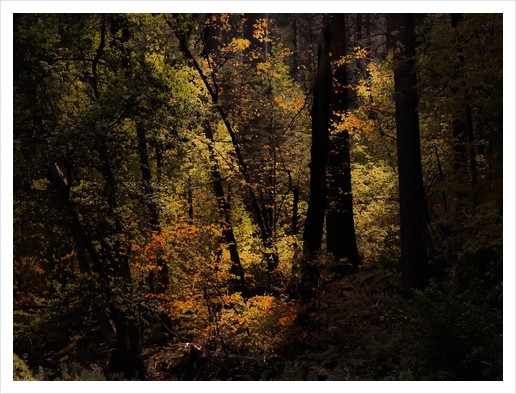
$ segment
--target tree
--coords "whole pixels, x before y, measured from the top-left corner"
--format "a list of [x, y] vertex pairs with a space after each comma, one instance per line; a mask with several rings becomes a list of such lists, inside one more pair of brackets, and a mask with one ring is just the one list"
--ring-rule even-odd
[[356, 269], [360, 263], [360, 258], [358, 252], [355, 232], [353, 212], [353, 202], [351, 184], [350, 141], [349, 131], [346, 127], [336, 131], [335, 124], [341, 120], [341, 115], [348, 111], [348, 87], [346, 64], [344, 60], [346, 56], [346, 14], [331, 14], [331, 24], [334, 32], [330, 47], [331, 59], [334, 64], [340, 60], [340, 65], [335, 67], [333, 79], [333, 87], [331, 91], [331, 110], [330, 123], [334, 125], [330, 129], [330, 144], [328, 160], [328, 210], [326, 214], [327, 242], [327, 249], [334, 257], [338, 261], [343, 258], [348, 259]]
[[331, 24], [326, 23], [322, 29], [321, 40], [318, 53], [318, 65], [314, 90], [314, 100], [311, 111], [312, 121], [312, 135], [310, 173], [310, 192], [303, 236], [304, 246], [306, 252], [305, 261], [301, 269], [303, 286], [302, 297], [306, 299], [313, 299], [314, 290], [317, 285], [319, 273], [318, 267], [311, 260], [315, 259], [320, 250], [323, 237], [324, 220], [327, 200], [326, 169], [329, 144], [330, 100], [331, 95], [332, 81], [330, 54], [330, 45], [333, 33]]
[[396, 119], [400, 210], [401, 236], [401, 256], [403, 271], [403, 286], [420, 289], [426, 285], [428, 278], [426, 239], [427, 239], [427, 214], [421, 162], [421, 153], [419, 127], [417, 81], [414, 70], [415, 62], [414, 57], [416, 52], [415, 19], [414, 14], [388, 14], [388, 29], [390, 36], [390, 47], [394, 50], [397, 63], [394, 74], [395, 88]]
[[[290, 97], [285, 91], [297, 92], [296, 86], [285, 72], [284, 49], [280, 45], [276, 48], [270, 44], [272, 40], [268, 35], [268, 20], [253, 14], [243, 20], [223, 14], [210, 16], [206, 21], [204, 37], [215, 31], [207, 26], [214, 23], [221, 26], [218, 48], [195, 48], [195, 41], [190, 42], [183, 29], [184, 18], [167, 21], [177, 39], [182, 52], [202, 82], [215, 117], [223, 122], [232, 145], [231, 162], [234, 166], [234, 176], [241, 179], [234, 188], [242, 193], [241, 200], [258, 227], [262, 245], [263, 256], [269, 272], [273, 272], [279, 263], [276, 242], [281, 212], [286, 197], [294, 188], [286, 161], [282, 154], [284, 145], [288, 144], [289, 134], [293, 133], [306, 104], [296, 96]], [[295, 101], [295, 108], [290, 107], [274, 94], [285, 96], [287, 100]], [[286, 191], [281, 184], [288, 184]], [[229, 25], [232, 20], [237, 27]], [[289, 179], [288, 183], [282, 179]]]
[[[69, 235], [73, 239], [80, 272], [89, 276], [106, 305], [106, 310], [116, 329], [117, 351], [112, 360], [112, 367], [127, 374], [144, 373], [143, 363], [139, 357], [142, 350], [141, 326], [138, 317], [142, 306], [130, 301], [135, 292], [129, 258], [131, 253], [130, 231], [131, 215], [127, 210], [134, 192], [127, 181], [131, 174], [117, 169], [126, 167], [139, 149], [127, 142], [139, 140], [129, 137], [130, 110], [140, 111], [134, 105], [135, 95], [126, 93], [131, 77], [131, 54], [128, 49], [131, 39], [131, 19], [123, 15], [102, 15], [91, 14], [78, 17], [71, 15], [24, 15], [18, 18], [16, 39], [22, 49], [19, 53], [18, 60], [24, 57], [29, 67], [15, 76], [15, 85], [20, 88], [34, 79], [45, 91], [44, 96], [37, 94], [32, 98], [38, 107], [44, 106], [50, 110], [39, 111], [40, 125], [33, 129], [40, 137], [36, 142], [44, 156], [34, 157], [31, 164], [34, 173], [29, 176], [34, 186], [27, 196], [33, 205], [52, 213], [51, 216], [63, 218], [63, 222], [48, 222], [45, 226], [63, 226], [61, 237], [65, 240]], [[32, 127], [23, 115], [18, 118], [16, 140], [22, 145], [28, 136], [25, 131]], [[43, 188], [45, 175], [60, 198], [48, 198], [49, 203], [45, 208], [42, 198], [48, 192]], [[19, 113], [30, 113], [30, 102], [22, 98], [18, 103]], [[67, 281], [61, 281], [63, 286], [76, 275], [72, 264]], [[139, 128], [140, 153], [145, 153], [142, 134]], [[53, 254], [58, 261], [66, 251], [57, 249]], [[67, 180], [56, 163], [62, 164]], [[145, 157], [140, 154], [140, 165], [145, 164]], [[20, 198], [22, 190], [18, 187], [16, 199]], [[16, 159], [25, 161], [23, 155], [16, 155]], [[150, 191], [148, 181], [144, 188], [146, 192]], [[54, 264], [51, 257], [47, 261], [50, 266]], [[23, 215], [23, 211], [17, 211], [17, 216]], [[79, 40], [83, 46], [74, 45]], [[50, 161], [49, 172], [45, 171]]]

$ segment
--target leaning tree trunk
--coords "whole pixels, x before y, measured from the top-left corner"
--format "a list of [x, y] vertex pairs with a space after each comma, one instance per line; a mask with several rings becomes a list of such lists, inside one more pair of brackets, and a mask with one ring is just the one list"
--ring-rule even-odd
[[398, 160], [401, 237], [401, 251], [403, 282], [404, 287], [421, 289], [426, 285], [428, 278], [428, 271], [426, 243], [427, 232], [426, 213], [426, 205], [422, 173], [418, 109], [418, 95], [416, 86], [417, 80], [413, 69], [415, 64], [415, 19], [414, 14], [389, 14], [388, 19], [389, 32], [399, 31], [395, 37], [391, 36], [390, 43], [392, 49], [395, 45], [396, 40], [400, 41], [406, 49], [396, 57], [397, 65], [394, 76], [395, 85], [396, 107], [397, 146]]
[[53, 187], [59, 194], [67, 209], [67, 212], [72, 221], [71, 225], [72, 235], [74, 240], [76, 252], [78, 259], [80, 272], [84, 274], [91, 274], [90, 261], [93, 263], [93, 268], [102, 278], [104, 274], [100, 259], [82, 225], [78, 216], [71, 198], [69, 185], [60, 169], [56, 163], [51, 163], [48, 169], [47, 177]]
[[[213, 150], [214, 137], [209, 121], [205, 121], [204, 128], [206, 138], [210, 141], [209, 148], [211, 167], [212, 182], [217, 200], [219, 212], [222, 220], [223, 231], [222, 234], [222, 243], [227, 243], [232, 264], [231, 269], [231, 273], [239, 278], [240, 284], [244, 282], [244, 272], [241, 263], [236, 240], [231, 222], [230, 210], [230, 206], [225, 196], [222, 181], [222, 177], [218, 169], [218, 165]], [[220, 254], [219, 252], [218, 258], [220, 258]]]
[[[236, 131], [229, 119], [228, 116], [220, 102], [219, 89], [217, 78], [213, 73], [210, 75], [205, 74], [190, 50], [188, 42], [185, 33], [174, 28], [171, 22], [167, 20], [167, 22], [173, 31], [180, 44], [180, 49], [189, 63], [197, 72], [201, 78], [208, 92], [214, 108], [217, 111], [225, 126], [231, 139], [240, 172], [245, 181], [248, 198], [248, 202], [246, 202], [246, 209], [251, 213], [259, 228], [262, 240], [266, 248], [271, 245], [271, 225], [267, 219], [267, 214], [262, 208], [259, 197], [253, 186], [253, 181], [249, 167], [245, 160], [241, 145], [238, 140]], [[277, 259], [276, 252], [269, 253], [266, 249], [265, 258], [268, 263], [269, 267], [273, 267]], [[212, 49], [208, 48], [205, 53], [212, 53]]]

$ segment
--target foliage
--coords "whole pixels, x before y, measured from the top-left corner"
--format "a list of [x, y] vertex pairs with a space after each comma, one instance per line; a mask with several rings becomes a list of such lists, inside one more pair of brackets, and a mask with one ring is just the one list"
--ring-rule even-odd
[[13, 353], [13, 381], [26, 381], [35, 380], [32, 373], [25, 362], [17, 355]]
[[[383, 15], [348, 13], [348, 55], [333, 64], [348, 71], [350, 110], [335, 115], [334, 133], [350, 132], [353, 207], [358, 246], [364, 264], [357, 270], [332, 258], [323, 245], [321, 253], [306, 262], [301, 237], [309, 199], [312, 86], [317, 62], [316, 55], [323, 15], [269, 14], [261, 17], [244, 14], [16, 14], [14, 20], [14, 259], [14, 378], [21, 380], [118, 380], [131, 378], [134, 371], [113, 368], [118, 350], [131, 362], [143, 362], [147, 373], [138, 379], [353, 380], [502, 379], [503, 258], [502, 141], [502, 16], [467, 14], [453, 27], [445, 14], [420, 16], [417, 62], [422, 161], [428, 210], [429, 264], [434, 277], [426, 289], [414, 293], [400, 287], [398, 174], [392, 53], [385, 51]], [[299, 283], [301, 266], [312, 263], [320, 268], [318, 283]], [[62, 170], [67, 192], [53, 187], [46, 172], [53, 162]], [[299, 285], [309, 285], [316, 296], [309, 302], [299, 301]], [[244, 277], [235, 276], [235, 250]], [[362, 21], [369, 27], [353, 32]]]
[[418, 354], [416, 370], [415, 363], [412, 372], [414, 379], [429, 380], [502, 380], [502, 350], [503, 346], [502, 329], [503, 322], [502, 313], [485, 296], [481, 290], [482, 285], [475, 280], [467, 290], [454, 281], [455, 277], [451, 277], [444, 282], [432, 285], [423, 292], [417, 293], [415, 298], [406, 306], [411, 317], [407, 326], [405, 335], [413, 340], [412, 354]]
[[[398, 190], [396, 148], [393, 138], [394, 113], [393, 98], [394, 81], [391, 61], [377, 62], [372, 61], [366, 66], [367, 79], [360, 80], [354, 88], [358, 104], [357, 108], [342, 115], [342, 122], [337, 129], [344, 128], [350, 131], [353, 146], [352, 151], [352, 188], [354, 192], [355, 223], [360, 252], [365, 260], [376, 261], [394, 261], [399, 254]], [[352, 57], [363, 58], [359, 49]]]

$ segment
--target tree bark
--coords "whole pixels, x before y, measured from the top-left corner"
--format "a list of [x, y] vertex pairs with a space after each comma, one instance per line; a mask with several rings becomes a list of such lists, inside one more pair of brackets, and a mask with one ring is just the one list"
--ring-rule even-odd
[[320, 249], [322, 243], [324, 218], [326, 203], [326, 165], [329, 147], [329, 136], [330, 102], [332, 79], [330, 63], [329, 47], [332, 34], [331, 27], [328, 23], [323, 29], [318, 56], [318, 63], [317, 80], [314, 89], [314, 103], [311, 111], [312, 121], [312, 138], [310, 172], [310, 193], [303, 237], [306, 249], [312, 258]]
[[329, 51], [332, 34], [331, 25], [326, 22], [321, 35], [321, 41], [318, 53], [318, 62], [317, 79], [314, 88], [314, 103], [311, 111], [312, 121], [312, 138], [310, 172], [310, 193], [303, 237], [306, 254], [304, 263], [301, 269], [302, 288], [300, 292], [301, 298], [307, 301], [313, 298], [319, 277], [319, 269], [312, 261], [320, 250], [322, 243], [326, 202], [326, 167], [329, 145], [330, 100], [332, 84], [332, 77]]
[[[345, 129], [339, 132], [331, 133], [328, 161], [328, 210], [326, 215], [327, 241], [327, 249], [334, 257], [338, 261], [343, 258], [348, 259], [356, 269], [360, 263], [360, 259], [357, 246], [354, 224], [352, 194], [350, 156], [350, 138], [348, 130]], [[348, 111], [347, 83], [347, 74], [346, 65], [342, 65], [336, 69], [333, 76], [335, 85], [332, 90], [330, 123], [340, 122], [340, 114]], [[346, 35], [345, 14], [332, 14], [331, 23], [333, 27], [334, 35], [330, 46], [331, 60], [335, 61], [346, 55]]]
[[298, 23], [297, 18], [293, 20], [292, 27], [292, 33], [293, 37], [292, 44], [293, 46], [292, 61], [290, 69], [290, 75], [295, 79], [297, 79], [298, 70], [299, 66], [299, 60], [300, 56], [299, 52], [298, 27]]
[[[362, 19], [363, 15], [361, 13], [357, 13], [356, 16], [356, 31], [355, 42], [355, 46], [361, 45], [362, 37]], [[333, 14], [336, 15], [340, 15], [338, 14]], [[341, 14], [344, 15], [346, 14]]]
[[390, 48], [393, 48], [397, 39], [404, 45], [404, 51], [396, 57], [397, 65], [394, 76], [395, 84], [396, 108], [397, 148], [398, 157], [401, 239], [401, 254], [403, 278], [403, 286], [410, 288], [422, 289], [426, 285], [428, 278], [428, 271], [426, 243], [427, 230], [426, 215], [426, 205], [422, 173], [418, 109], [417, 79], [413, 70], [415, 63], [415, 19], [414, 14], [389, 14], [388, 21], [389, 32], [399, 31], [395, 37], [391, 36]]
[[244, 283], [244, 272], [241, 263], [238, 251], [236, 238], [235, 238], [231, 222], [230, 207], [223, 190], [222, 178], [218, 169], [218, 165], [215, 158], [212, 145], [214, 142], [214, 136], [209, 121], [205, 121], [204, 127], [206, 139], [207, 137], [210, 141], [209, 150], [212, 180], [215, 193], [217, 200], [220, 216], [222, 220], [223, 231], [222, 234], [222, 242], [227, 243], [232, 264], [231, 271], [232, 274], [238, 277], [240, 282]]
[[298, 215], [299, 195], [299, 190], [297, 186], [293, 186], [293, 204], [292, 225], [292, 230], [291, 228], [292, 235], [297, 235], [298, 233]]
[[79, 269], [81, 273], [91, 273], [90, 260], [92, 261], [94, 269], [102, 276], [103, 272], [99, 257], [92, 245], [90, 240], [83, 228], [75, 209], [70, 194], [69, 187], [60, 169], [56, 163], [52, 163], [49, 167], [47, 177], [54, 188], [60, 195], [67, 209], [67, 213], [71, 217], [72, 221], [71, 227], [77, 256], [78, 257]]

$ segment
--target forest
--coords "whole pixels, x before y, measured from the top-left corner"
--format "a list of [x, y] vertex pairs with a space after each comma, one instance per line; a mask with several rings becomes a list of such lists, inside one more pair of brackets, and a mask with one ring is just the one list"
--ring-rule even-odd
[[76, 13], [18, 13], [13, 19], [13, 379], [55, 381], [131, 380], [136, 381], [503, 381], [503, 14], [257, 13]]

